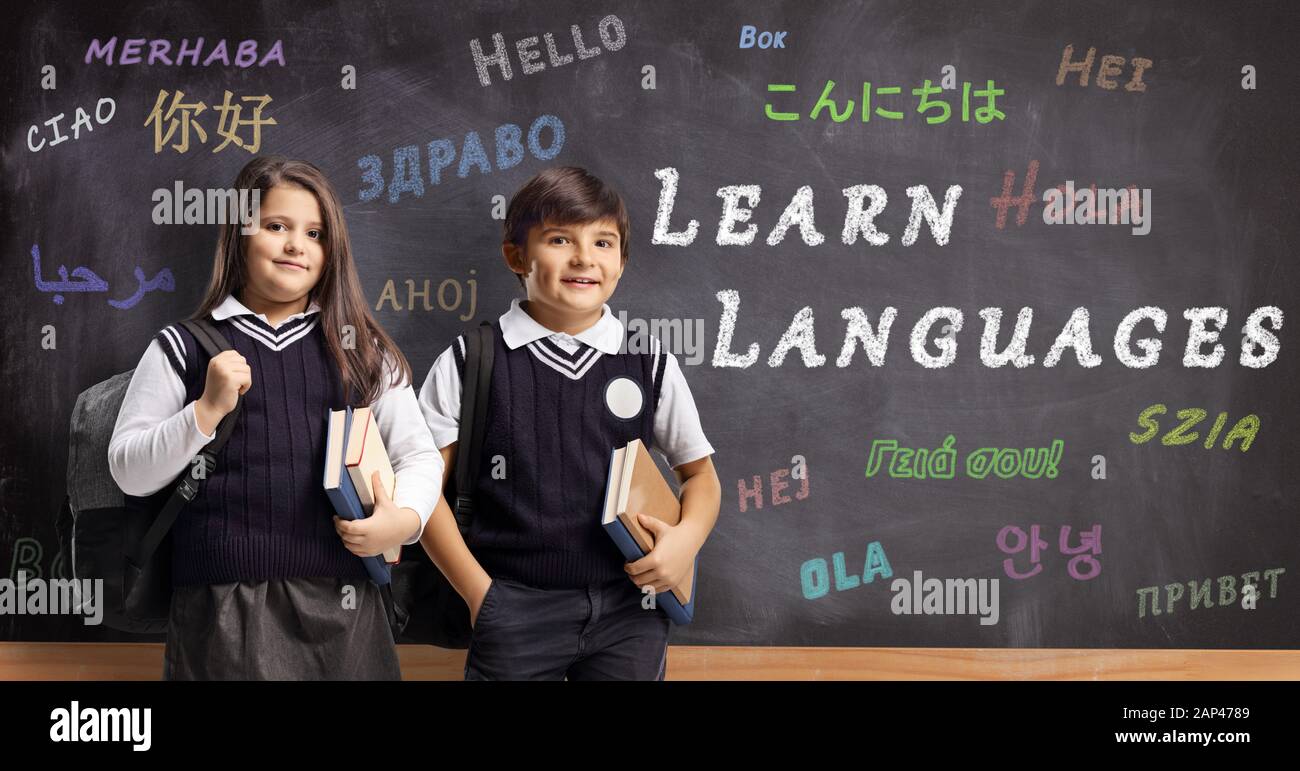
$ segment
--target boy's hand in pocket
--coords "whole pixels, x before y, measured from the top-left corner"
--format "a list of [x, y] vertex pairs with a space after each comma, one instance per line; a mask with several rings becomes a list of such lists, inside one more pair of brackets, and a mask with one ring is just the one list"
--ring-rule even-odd
[[490, 588], [493, 580], [489, 579], [488, 583], [482, 592], [478, 594], [477, 602], [470, 605], [471, 621], [471, 627], [477, 626], [477, 618], [482, 608], [483, 603]]
[[402, 544], [413, 535], [420, 526], [420, 515], [412, 508], [397, 508], [380, 481], [379, 472], [373, 472], [371, 481], [375, 496], [375, 503], [372, 514], [366, 519], [351, 521], [334, 516], [335, 526], [347, 549], [358, 556], [366, 557], [380, 554], [388, 549]]

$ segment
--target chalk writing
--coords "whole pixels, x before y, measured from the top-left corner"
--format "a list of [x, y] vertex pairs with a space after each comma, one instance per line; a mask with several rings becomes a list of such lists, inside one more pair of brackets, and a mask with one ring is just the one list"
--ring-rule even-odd
[[[895, 478], [924, 479], [928, 478], [954, 479], [957, 452], [954, 448], [955, 437], [949, 434], [939, 447], [915, 449], [901, 446], [893, 439], [873, 440], [865, 472], [867, 478], [875, 477], [886, 467], [889, 476]], [[970, 478], [983, 479], [992, 474], [1005, 480], [1018, 476], [1031, 479], [1056, 478], [1064, 444], [1059, 438], [1045, 448], [981, 448], [966, 455], [964, 461], [965, 475]], [[888, 467], [883, 466], [888, 456]]]
[[[411, 145], [393, 149], [392, 174], [387, 186], [389, 204], [398, 203], [404, 193], [423, 197], [425, 186], [420, 145]], [[559, 154], [565, 142], [565, 128], [560, 118], [548, 114], [537, 117], [532, 123], [527, 134], [527, 151], [539, 160], [551, 160]], [[508, 169], [521, 163], [525, 157], [522, 130], [517, 124], [507, 123], [495, 129], [495, 146], [496, 170]], [[468, 131], [462, 141], [457, 176], [465, 179], [473, 168], [481, 174], [490, 174], [494, 169], [477, 131]], [[369, 155], [357, 160], [357, 166], [362, 172], [361, 182], [369, 186], [358, 191], [359, 201], [371, 201], [378, 199], [385, 189], [384, 163], [378, 155]], [[428, 180], [430, 187], [442, 182], [442, 171], [450, 167], [457, 156], [456, 146], [451, 139], [441, 138], [428, 143], [426, 150], [428, 157]], [[545, 128], [550, 130], [549, 146], [542, 147], [542, 132]]]
[[[70, 139], [59, 130], [59, 122], [66, 116], [63, 112], [43, 122], [45, 126], [49, 126], [53, 134], [53, 139], [41, 138], [38, 145], [33, 141], [40, 130], [36, 124], [30, 126], [27, 133], [27, 146], [30, 152], [38, 152], [47, 146], [53, 147]], [[105, 97], [98, 100], [95, 109], [95, 122], [101, 125], [108, 123], [115, 116], [116, 104], [112, 98]], [[94, 130], [89, 115], [80, 105], [76, 110], [74, 121], [71, 128], [73, 133], [72, 140], [78, 140], [83, 126], [87, 132]]]
[[[985, 124], [1005, 120], [1005, 114], [996, 107], [996, 97], [1005, 95], [1006, 91], [997, 87], [991, 78], [983, 88], [972, 89], [972, 82], [963, 82], [961, 108], [961, 122], [971, 122], [972, 96], [985, 102], [973, 110], [976, 123]], [[886, 106], [901, 106], [904, 100], [892, 98], [883, 101], [880, 97], [894, 97], [902, 93], [902, 86], [877, 86], [870, 82], [863, 82], [861, 86], [861, 122], [869, 122], [873, 114], [879, 118], [893, 120], [903, 120], [906, 113]], [[930, 125], [945, 123], [952, 119], [953, 107], [941, 95], [945, 89], [926, 78], [920, 86], [909, 90], [917, 98], [915, 113], [925, 115], [925, 122]], [[845, 122], [853, 116], [857, 102], [852, 98], [846, 98], [841, 108], [832, 96], [837, 84], [832, 80], [827, 80], [808, 115], [809, 120], [817, 120], [824, 110], [832, 121], [838, 123]], [[770, 120], [784, 122], [799, 121], [803, 117], [797, 112], [779, 111], [769, 100], [764, 107], [764, 114]], [[769, 83], [766, 90], [770, 93], [793, 93], [797, 91], [797, 84], [785, 83]], [[877, 101], [873, 111], [873, 90]]]
[[[1077, 73], [1079, 86], [1088, 87], [1097, 49], [1090, 46], [1084, 59], [1077, 61], [1073, 60], [1074, 45], [1065, 45], [1056, 77], [1056, 86], [1064, 85], [1068, 73]], [[1119, 83], [1112, 78], [1121, 74], [1126, 61], [1125, 57], [1114, 55], [1103, 55], [1097, 72], [1096, 85], [1104, 90], [1115, 90]], [[1144, 72], [1154, 66], [1153, 60], [1140, 57], [1132, 57], [1133, 74], [1130, 80], [1123, 88], [1130, 92], [1144, 92], [1147, 86], [1142, 80]]]
[[[422, 299], [421, 308], [425, 311], [431, 311], [435, 308], [430, 304], [431, 290], [431, 279], [423, 279], [422, 290], [416, 291], [416, 281], [412, 279], [405, 279], [407, 304], [403, 308], [393, 279], [389, 279], [385, 284], [379, 298], [374, 307], [375, 311], [385, 310], [385, 302], [389, 309], [397, 311], [416, 310], [416, 297]], [[477, 280], [472, 278], [466, 280], [465, 284], [470, 289], [466, 293], [457, 279], [447, 278], [438, 283], [436, 294], [438, 306], [442, 311], [453, 311], [462, 307], [468, 297], [468, 314], [457, 317], [463, 321], [468, 321], [474, 317], [476, 307], [477, 287]], [[476, 274], [476, 269], [469, 270], [471, 276]]]
[[[944, 369], [956, 361], [965, 314], [959, 309], [941, 305], [925, 311], [911, 328], [910, 351], [914, 363], [929, 369]], [[864, 350], [872, 367], [884, 366], [898, 309], [889, 305], [882, 310], [874, 327], [863, 307], [844, 308], [839, 315], [846, 322], [837, 367], [849, 367], [859, 346]], [[1130, 340], [1139, 322], [1151, 318], [1159, 334], [1165, 331], [1166, 312], [1148, 305], [1128, 313], [1118, 326], [1114, 338], [1115, 357], [1126, 367], [1138, 369], [1153, 366], [1158, 360], [1163, 342], [1157, 337]], [[1244, 328], [1245, 341], [1238, 361], [1242, 367], [1263, 368], [1275, 361], [1282, 345], [1275, 332], [1282, 327], [1283, 313], [1277, 306], [1261, 306], [1251, 312]], [[1001, 354], [994, 347], [1003, 310], [985, 307], [978, 313], [986, 321], [979, 354], [983, 365], [994, 369], [1010, 362], [1021, 369], [1035, 360], [1024, 351], [1032, 318], [1032, 309], [1021, 308], [1012, 342]], [[722, 289], [714, 295], [722, 305], [712, 366], [747, 369], [759, 361], [761, 348], [758, 342], [750, 343], [743, 354], [732, 350], [740, 308], [740, 292], [734, 289]], [[1080, 367], [1095, 368], [1104, 360], [1093, 348], [1088, 308], [1075, 308], [1041, 362], [1045, 368], [1057, 367], [1071, 348]], [[798, 311], [766, 361], [769, 367], [781, 367], [790, 351], [797, 348], [805, 368], [823, 367], [827, 357], [818, 352], [813, 309], [806, 305]], [[1216, 345], [1214, 354], [1198, 354], [1199, 346], [1217, 339], [1217, 332], [1203, 328], [1208, 321], [1227, 323], [1228, 311], [1224, 307], [1187, 309], [1183, 315], [1192, 322], [1183, 367], [1217, 367], [1225, 359], [1223, 345]], [[1132, 343], [1146, 351], [1142, 357], [1132, 354]], [[931, 343], [941, 351], [937, 356], [927, 349]], [[937, 328], [946, 330], [942, 336], [933, 335]], [[1264, 326], [1265, 320], [1271, 321], [1272, 330]]]
[[[1085, 581], [1097, 577], [1101, 571], [1101, 563], [1094, 556], [1101, 554], [1101, 524], [1094, 524], [1091, 529], [1078, 532], [1079, 546], [1069, 546], [1069, 538], [1072, 528], [1066, 524], [1060, 527], [1057, 550], [1063, 555], [1075, 555], [1067, 562], [1067, 571], [1074, 580]], [[1008, 555], [1015, 555], [1029, 548], [1029, 562], [1033, 567], [1023, 574], [1016, 570], [1014, 558], [1010, 556], [1002, 562], [1005, 575], [1013, 579], [1020, 580], [1029, 578], [1041, 572], [1040, 553], [1049, 544], [1039, 537], [1040, 526], [1035, 524], [1030, 526], [1028, 535], [1019, 527], [1012, 525], [1005, 526], [997, 534], [996, 543], [999, 550]]]
[[[800, 489], [792, 496], [794, 500], [804, 500], [810, 495], [810, 481], [806, 463], [801, 456], [795, 456], [798, 460], [791, 469], [783, 468], [772, 471], [769, 480], [770, 497], [773, 507], [789, 503], [792, 498], [781, 493], [791, 484], [785, 479], [790, 478], [801, 479]], [[753, 500], [755, 509], [762, 510], [764, 505], [763, 476], [755, 474], [748, 488], [744, 479], [737, 480], [737, 487], [739, 503], [739, 510], [742, 514], [748, 510], [748, 501]]]
[[[477, 38], [470, 40], [469, 45], [480, 84], [485, 87], [491, 85], [490, 66], [496, 66], [504, 80], [510, 80], [513, 76], [512, 66], [503, 35], [498, 32], [491, 35], [493, 52], [485, 55], [483, 45]], [[570, 27], [574, 49], [573, 53], [559, 53], [554, 35], [548, 32], [542, 36], [545, 41], [549, 65], [554, 68], [574, 63], [576, 53], [577, 60], [586, 60], [600, 55], [603, 49], [599, 46], [587, 47], [579, 25], [575, 24]], [[547, 64], [540, 61], [542, 54], [536, 47], [540, 44], [537, 35], [515, 41], [515, 47], [520, 63], [520, 68], [526, 76], [546, 70]], [[627, 33], [623, 22], [613, 14], [604, 17], [597, 24], [597, 32], [606, 51], [618, 51], [626, 45]]]
[[1023, 226], [1027, 220], [1031, 205], [1035, 200], [1035, 184], [1040, 162], [1031, 160], [1028, 167], [1021, 194], [1013, 197], [1011, 194], [1016, 176], [1014, 171], [1009, 169], [1004, 171], [1002, 191], [999, 197], [990, 198], [991, 206], [996, 209], [995, 226], [999, 230], [1004, 229], [1009, 208], [1015, 206], [1017, 210], [1016, 226]]
[[15, 541], [8, 575], [10, 579], [21, 578], [25, 572], [33, 577], [39, 577], [43, 575], [41, 564], [44, 548], [38, 539], [29, 537], [21, 537]]
[[[80, 267], [71, 270], [71, 276], [79, 280], [71, 280], [65, 266], [60, 265], [57, 271], [60, 281], [47, 281], [42, 278], [41, 259], [38, 245], [34, 244], [31, 250], [33, 264], [34, 282], [37, 290], [41, 292], [55, 292], [52, 300], [57, 305], [62, 305], [64, 301], [63, 293], [88, 292], [109, 292], [109, 284], [88, 268]], [[131, 296], [123, 300], [108, 300], [109, 304], [118, 309], [129, 309], [139, 302], [145, 293], [159, 289], [169, 292], [174, 291], [175, 285], [171, 271], [166, 268], [161, 269], [152, 279], [146, 279], [143, 270], [137, 266], [133, 272], [138, 284], [136, 292]]]
[[[941, 208], [925, 184], [908, 187], [905, 192], [912, 202], [908, 223], [901, 240], [902, 245], [910, 246], [918, 240], [923, 220], [929, 227], [937, 245], [942, 246], [948, 243], [956, 208], [962, 192], [961, 185], [949, 185]], [[874, 220], [887, 206], [887, 194], [876, 185], [856, 185], [841, 190], [846, 199], [846, 211], [841, 239], [844, 245], [855, 245], [859, 236], [874, 247], [889, 243], [890, 236], [877, 230]], [[736, 226], [749, 221], [761, 198], [762, 190], [759, 185], [733, 185], [718, 188], [717, 194], [722, 200], [722, 214], [718, 227], [716, 241], [718, 245], [747, 246], [753, 243], [758, 230], [756, 223], [737, 231]], [[797, 224], [803, 244], [814, 246], [822, 244], [826, 237], [816, 228], [813, 189], [803, 185], [793, 194], [789, 203], [765, 240], [768, 246], [777, 246], [783, 242], [789, 230]], [[698, 232], [698, 221], [690, 220], [685, 231], [669, 232], [670, 221], [675, 204], [679, 176], [676, 168], [666, 167], [654, 172], [662, 184], [652, 243], [686, 247], [693, 243]], [[862, 207], [868, 197], [872, 201], [866, 209]]]
[[[846, 574], [845, 552], [836, 552], [832, 557], [834, 576], [834, 587], [837, 592], [855, 588], [873, 582], [877, 575], [886, 579], [893, 577], [892, 569], [880, 541], [872, 541], [867, 545], [864, 565], [861, 576], [854, 574]], [[827, 595], [831, 587], [831, 569], [824, 558], [813, 558], [803, 563], [800, 570], [800, 580], [804, 599], [814, 600]]]
[[[1190, 592], [1188, 609], [1195, 610], [1202, 606], [1209, 608], [1214, 608], [1212, 578], [1206, 578], [1200, 581], [1194, 580], [1187, 581], [1187, 591], [1181, 582], [1164, 585], [1165, 599], [1165, 611], [1160, 608], [1160, 591], [1162, 587], [1158, 585], [1137, 589], [1138, 619], [1146, 617], [1149, 603], [1152, 616], [1175, 613], [1174, 605]], [[1218, 594], [1218, 605], [1222, 607], [1235, 605], [1238, 596], [1236, 575], [1226, 575], [1217, 578]], [[1262, 575], [1270, 584], [1269, 599], [1277, 598], [1277, 577], [1286, 572], [1284, 567], [1264, 570]], [[1260, 572], [1252, 571], [1241, 575], [1242, 583], [1260, 586]], [[1262, 591], [1255, 596], [1257, 601], [1263, 601]]]
[[[164, 89], [159, 91], [158, 97], [144, 125], [154, 127], [154, 152], [158, 155], [180, 128], [180, 141], [170, 146], [178, 153], [188, 153], [191, 127], [201, 142], [207, 143], [207, 133], [197, 118], [208, 106], [202, 101], [184, 103], [184, 91], [177, 90], [173, 93], [170, 105], [163, 109], [169, 93]], [[232, 93], [226, 89], [221, 104], [213, 108], [220, 114], [216, 134], [226, 139], [211, 151], [216, 153], [232, 143], [252, 154], [259, 152], [262, 126], [278, 125], [275, 118], [261, 118], [262, 111], [273, 99], [268, 95], [241, 97], [242, 102], [253, 102], [252, 117], [241, 120], [242, 104], [231, 104]], [[251, 126], [253, 138], [247, 143], [238, 135], [239, 129]]]
[[[182, 39], [173, 59], [168, 55], [173, 46], [170, 40], [150, 40], [143, 38], [123, 39], [121, 50], [117, 51], [118, 38], [114, 36], [103, 43], [97, 38], [93, 39], [88, 46], [83, 62], [88, 65], [98, 61], [113, 67], [115, 50], [117, 54], [117, 65], [143, 64], [151, 66], [159, 62], [171, 66], [180, 66], [188, 57], [190, 66], [199, 66], [200, 55], [204, 46], [204, 37], [199, 37], [191, 48], [189, 38]], [[253, 40], [241, 41], [235, 51], [234, 64], [240, 68], [248, 68], [255, 64], [261, 68], [274, 61], [285, 67], [282, 41], [277, 39], [259, 60], [257, 56], [258, 44]], [[211, 49], [201, 63], [206, 67], [218, 62], [226, 66], [231, 65], [226, 39], [220, 39]], [[150, 48], [146, 56], [140, 49], [147, 43]]]
[[[1165, 433], [1160, 439], [1163, 446], [1178, 446], [1190, 444], [1198, 440], [1199, 432], [1187, 430], [1200, 424], [1208, 414], [1203, 408], [1188, 408], [1177, 411], [1176, 416], [1182, 422]], [[1221, 449], [1230, 450], [1234, 442], [1241, 439], [1240, 452], [1248, 451], [1255, 439], [1261, 424], [1258, 415], [1250, 414], [1239, 419], [1224, 437]], [[1142, 433], [1130, 432], [1129, 437], [1133, 444], [1142, 444], [1154, 438], [1160, 429], [1156, 416], [1167, 414], [1167, 405], [1157, 403], [1145, 408], [1138, 416], [1138, 424], [1145, 429]], [[1226, 423], [1228, 413], [1220, 412], [1205, 438], [1203, 445], [1204, 449], [1212, 449]]]
[[786, 31], [758, 31], [754, 25], [743, 25], [740, 32], [739, 49], [746, 49], [756, 47], [760, 49], [779, 48], [785, 48]]

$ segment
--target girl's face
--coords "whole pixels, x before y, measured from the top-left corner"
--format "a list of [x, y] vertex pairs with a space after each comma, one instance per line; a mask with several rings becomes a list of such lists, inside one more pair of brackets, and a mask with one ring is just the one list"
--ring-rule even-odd
[[259, 231], [247, 238], [246, 248], [247, 291], [264, 300], [276, 303], [294, 302], [304, 297], [317, 283], [323, 272], [325, 236], [319, 203], [313, 193], [299, 186], [282, 184], [273, 187], [261, 197]]

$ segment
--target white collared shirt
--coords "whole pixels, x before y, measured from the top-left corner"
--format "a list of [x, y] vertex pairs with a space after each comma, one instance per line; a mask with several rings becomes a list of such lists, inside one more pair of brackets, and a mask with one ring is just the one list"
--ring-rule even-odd
[[271, 324], [268, 318], [265, 314], [256, 313], [248, 308], [233, 295], [228, 295], [211, 313], [212, 318], [216, 320], [224, 320], [233, 316], [240, 316], [247, 315], [255, 317], [274, 329], [288, 322], [322, 311], [321, 307], [313, 300], [304, 311], [287, 317], [277, 324]]
[[[714, 450], [703, 432], [693, 398], [675, 356], [666, 350], [666, 360], [654, 422], [654, 441], [651, 449], [659, 451], [673, 468], [713, 454]], [[603, 305], [601, 318], [592, 326], [573, 336], [546, 328], [530, 316], [522, 307], [520, 299], [515, 298], [507, 312], [499, 317], [503, 340], [508, 348], [513, 350], [542, 338], [548, 338], [566, 351], [574, 352], [582, 342], [605, 354], [614, 355], [620, 353], [625, 334], [623, 324], [612, 313], [607, 303]], [[420, 391], [418, 402], [439, 450], [457, 441], [459, 436], [459, 418], [462, 387], [453, 346], [449, 346], [436, 358]]]
[[[168, 359], [157, 337], [151, 341], [134, 372], [118, 414], [108, 451], [110, 472], [120, 488], [129, 495], [146, 496], [173, 482], [203, 447], [215, 437], [215, 432], [206, 436], [198, 429], [193, 402], [185, 403], [185, 384]], [[421, 533], [441, 494], [443, 462], [425, 424], [411, 384], [405, 380], [384, 392], [371, 406], [396, 476], [394, 503], [398, 508], [411, 508], [419, 514]], [[230, 295], [212, 313], [213, 319], [222, 320], [243, 316], [255, 317], [272, 329], [323, 310], [316, 304], [273, 325], [264, 314], [256, 314]], [[278, 349], [264, 337], [236, 324], [234, 328], [273, 350]], [[393, 363], [386, 356], [384, 364], [384, 382], [392, 383]], [[420, 533], [403, 543], [417, 543]]]

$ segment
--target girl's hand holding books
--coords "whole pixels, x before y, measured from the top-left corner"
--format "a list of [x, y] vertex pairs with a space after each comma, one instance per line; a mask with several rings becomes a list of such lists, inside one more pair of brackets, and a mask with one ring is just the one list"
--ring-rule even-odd
[[334, 520], [336, 529], [349, 551], [361, 557], [375, 556], [390, 548], [401, 545], [420, 528], [420, 516], [414, 509], [397, 507], [389, 496], [377, 471], [372, 474], [372, 487], [375, 497], [375, 504], [372, 514], [364, 519], [348, 521], [335, 515]]

